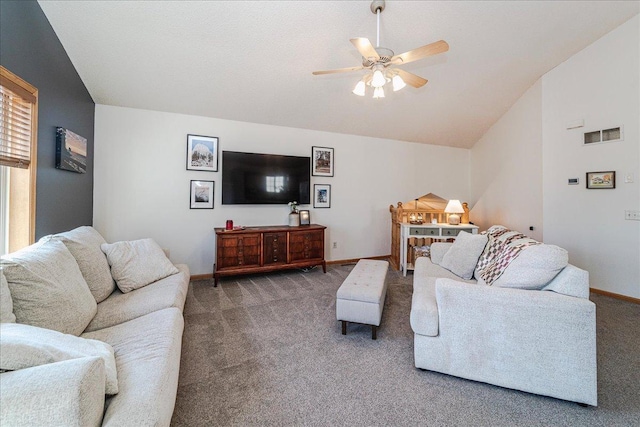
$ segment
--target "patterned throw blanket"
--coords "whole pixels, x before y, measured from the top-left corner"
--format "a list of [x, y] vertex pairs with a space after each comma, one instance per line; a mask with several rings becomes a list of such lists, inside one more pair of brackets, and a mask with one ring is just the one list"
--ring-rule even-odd
[[492, 285], [503, 273], [512, 260], [516, 258], [521, 251], [527, 247], [540, 244], [539, 242], [529, 238], [523, 234], [508, 229], [502, 226], [493, 226], [486, 231], [481, 233], [488, 236], [488, 242], [482, 254], [479, 259], [476, 270], [477, 275], [488, 285]]

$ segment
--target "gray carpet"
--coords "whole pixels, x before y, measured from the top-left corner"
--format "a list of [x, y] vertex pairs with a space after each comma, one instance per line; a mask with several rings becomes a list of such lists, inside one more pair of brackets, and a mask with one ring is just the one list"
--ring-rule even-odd
[[191, 282], [185, 308], [185, 326], [178, 393], [172, 426], [273, 425], [390, 426], [411, 425], [434, 426], [639, 426], [640, 420], [640, 306], [598, 295], [591, 295], [597, 305], [598, 333], [599, 407], [584, 408], [572, 403], [416, 369], [413, 364], [413, 336], [409, 323], [412, 276], [402, 277], [398, 272], [390, 271], [387, 277], [389, 288], [377, 341], [371, 340], [370, 326], [350, 325], [346, 336], [341, 335], [339, 322], [335, 321], [335, 292], [353, 266], [330, 266], [325, 274], [319, 269], [222, 279], [217, 289], [210, 280]]

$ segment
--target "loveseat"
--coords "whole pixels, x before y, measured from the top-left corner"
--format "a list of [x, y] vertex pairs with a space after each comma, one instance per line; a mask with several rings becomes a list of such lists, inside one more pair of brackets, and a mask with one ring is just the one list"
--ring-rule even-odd
[[570, 264], [566, 250], [553, 245], [542, 244], [501, 226], [494, 226], [479, 236], [461, 232], [454, 243], [432, 243], [431, 258], [420, 257], [415, 264], [410, 322], [414, 335], [414, 358], [416, 367], [495, 385], [593, 406], [597, 406], [597, 385], [595, 305], [589, 300], [589, 273]]
[[68, 232], [46, 237], [26, 248], [2, 257], [2, 273], [0, 349], [0, 424], [10, 426], [43, 426], [47, 425], [74, 426], [169, 426], [176, 398], [183, 328], [183, 311], [189, 280], [189, 271], [187, 265], [172, 265], [159, 245], [150, 239], [108, 244], [93, 227], [81, 227]]

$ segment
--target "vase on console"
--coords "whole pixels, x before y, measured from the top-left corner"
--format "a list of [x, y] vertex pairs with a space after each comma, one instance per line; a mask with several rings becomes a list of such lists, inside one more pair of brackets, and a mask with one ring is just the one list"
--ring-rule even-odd
[[300, 226], [300, 216], [298, 212], [298, 202], [296, 201], [292, 201], [294, 202], [289, 202], [288, 205], [289, 206], [291, 210], [289, 216], [289, 226]]

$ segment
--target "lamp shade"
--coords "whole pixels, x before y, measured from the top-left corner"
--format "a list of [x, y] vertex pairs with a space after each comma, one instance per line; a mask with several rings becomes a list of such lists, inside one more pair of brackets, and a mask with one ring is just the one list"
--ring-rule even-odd
[[464, 213], [464, 210], [460, 201], [458, 200], [450, 200], [447, 205], [444, 211], [446, 213]]
[[406, 85], [402, 78], [398, 75], [397, 75], [393, 77], [392, 81], [393, 87], [393, 91], [397, 91], [405, 87]]
[[381, 87], [385, 85], [386, 81], [386, 80], [383, 74], [380, 70], [375, 70], [372, 78], [371, 85], [375, 88]]
[[365, 85], [364, 81], [359, 81], [352, 92], [357, 95], [360, 96], [364, 96], [365, 94]]

